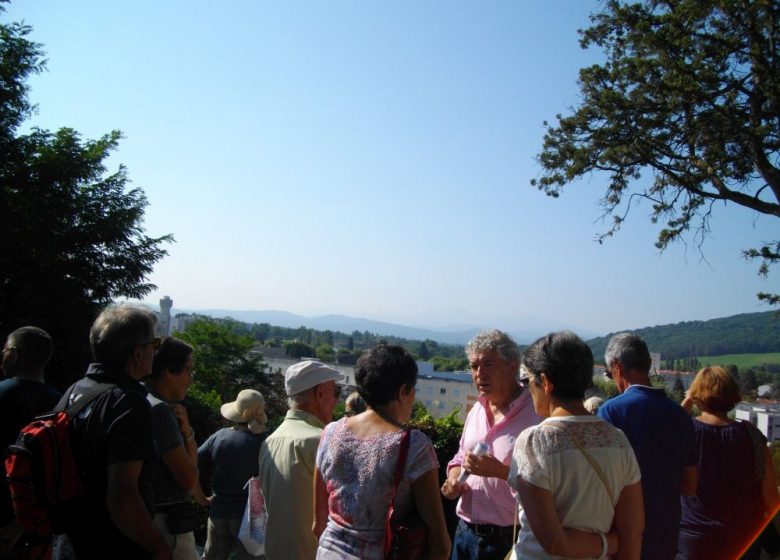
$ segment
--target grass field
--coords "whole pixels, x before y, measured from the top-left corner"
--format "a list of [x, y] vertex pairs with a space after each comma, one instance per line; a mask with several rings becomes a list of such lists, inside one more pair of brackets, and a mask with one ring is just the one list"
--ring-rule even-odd
[[763, 365], [764, 364], [780, 364], [780, 353], [764, 353], [762, 354], [732, 354], [716, 356], [699, 356], [698, 359], [702, 366], [709, 365], [726, 365], [733, 364], [737, 366], [740, 370]]

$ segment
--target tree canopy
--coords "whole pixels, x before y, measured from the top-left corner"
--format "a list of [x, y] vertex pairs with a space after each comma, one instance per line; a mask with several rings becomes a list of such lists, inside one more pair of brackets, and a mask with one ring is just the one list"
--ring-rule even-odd
[[42, 46], [27, 39], [32, 28], [18, 23], [0, 24], [0, 222], [3, 232], [0, 253], [0, 335], [24, 325], [36, 325], [48, 331], [55, 341], [55, 353], [49, 369], [51, 381], [62, 387], [81, 375], [89, 358], [88, 333], [90, 325], [102, 307], [120, 298], [140, 298], [155, 288], [146, 279], [154, 264], [166, 254], [162, 246], [171, 236], [149, 237], [144, 233], [143, 220], [147, 200], [140, 188], [128, 188], [129, 179], [123, 166], [108, 174], [104, 161], [117, 146], [121, 133], [115, 130], [96, 140], [85, 140], [72, 128], [62, 128], [55, 132], [34, 128], [28, 133], [19, 135], [18, 130], [34, 109], [28, 97], [27, 79], [44, 68]]
[[[557, 126], [548, 125], [539, 159], [543, 171], [540, 178], [531, 182], [550, 196], [557, 197], [565, 185], [592, 172], [603, 172], [610, 178], [601, 203], [612, 223], [599, 241], [617, 232], [637, 198], [652, 201], [651, 222], [663, 222], [656, 245], [660, 249], [690, 233], [700, 249], [708, 232], [713, 205], [723, 200], [771, 216], [780, 216], [780, 30], [780, 4], [772, 0], [648, 0], [632, 3], [616, 0], [606, 0], [603, 11], [591, 16], [592, 26], [581, 32], [580, 46], [603, 48], [607, 61], [579, 70], [582, 103], [568, 116], [557, 115]], [[780, 239], [743, 252], [748, 257], [763, 259], [758, 273], [766, 275], [770, 264], [780, 259]], [[762, 293], [758, 297], [772, 303], [780, 302], [778, 295]]]

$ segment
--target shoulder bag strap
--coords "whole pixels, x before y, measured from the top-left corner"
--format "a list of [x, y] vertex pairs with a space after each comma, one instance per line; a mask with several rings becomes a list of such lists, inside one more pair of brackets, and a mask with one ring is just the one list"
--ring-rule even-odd
[[572, 431], [567, 428], [564, 423], [554, 423], [553, 425], [563, 430], [568, 436], [590, 464], [602, 482], [613, 505], [615, 503], [612, 491], [600, 466], [590, 454], [585, 449], [574, 435]]
[[386, 517], [384, 550], [386, 556], [390, 549], [392, 544], [391, 518], [394, 510], [394, 503], [398, 486], [405, 468], [405, 464], [408, 453], [410, 438], [410, 428], [405, 428], [401, 441], [398, 458], [395, 466], [394, 477], [393, 490]]

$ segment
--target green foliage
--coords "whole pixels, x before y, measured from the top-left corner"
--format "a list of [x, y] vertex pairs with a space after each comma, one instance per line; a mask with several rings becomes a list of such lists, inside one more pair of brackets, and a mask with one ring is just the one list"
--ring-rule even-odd
[[463, 430], [463, 423], [458, 419], [459, 410], [455, 409], [447, 415], [440, 418], [433, 418], [421, 403], [415, 402], [415, 411], [410, 425], [424, 432], [431, 440], [434, 446], [440, 466], [440, 479], [443, 480], [447, 463], [449, 462], [458, 450], [460, 438]]
[[431, 354], [425, 341], [423, 341], [420, 346], [419, 355], [421, 359], [421, 360], [426, 361], [431, 357]]
[[680, 375], [679, 374], [675, 376], [675, 380], [671, 391], [666, 391], [671, 399], [679, 403], [685, 398], [685, 387], [683, 383]]
[[284, 349], [287, 356], [293, 358], [310, 357], [314, 357], [316, 353], [316, 350], [308, 344], [295, 340], [291, 341], [285, 341], [283, 344]]
[[733, 365], [740, 370], [749, 368], [762, 367], [766, 365], [780, 365], [780, 351], [775, 353], [753, 354], [729, 354], [713, 356], [700, 356], [698, 357], [702, 367], [709, 365], [723, 365], [728, 364]]
[[269, 418], [282, 415], [286, 412], [286, 397], [279, 374], [274, 376], [258, 354], [250, 352], [255, 340], [248, 334], [235, 334], [235, 322], [216, 320], [204, 317], [189, 323], [183, 333], [174, 333], [180, 338], [194, 347], [194, 355], [196, 375], [188, 392], [191, 400], [197, 402], [210, 412], [210, 423], [215, 424], [219, 417], [219, 407], [222, 403], [234, 400], [240, 390], [250, 388], [258, 390], [264, 395], [266, 403], [266, 413]]
[[431, 357], [439, 356], [445, 358], [463, 358], [464, 354], [463, 346], [447, 344], [441, 344], [433, 340], [417, 341], [389, 335], [378, 335], [367, 331], [361, 332], [356, 330], [349, 334], [336, 331], [325, 330], [321, 331], [305, 327], [291, 328], [275, 326], [266, 323], [244, 324], [242, 328], [249, 334], [266, 345], [271, 346], [277, 341], [286, 341], [285, 344], [299, 343], [307, 345], [312, 350], [307, 350], [303, 347], [294, 347], [289, 357], [315, 356], [317, 347], [323, 344], [339, 350], [345, 349], [357, 355], [383, 341], [392, 344], [396, 344], [404, 347], [411, 353], [425, 360]]
[[105, 162], [118, 145], [122, 133], [113, 131], [96, 140], [85, 140], [72, 128], [63, 128], [55, 132], [34, 128], [26, 134], [16, 134], [33, 109], [28, 97], [27, 79], [44, 68], [42, 47], [28, 39], [31, 28], [18, 23], [0, 24], [0, 221], [3, 233], [3, 249], [0, 254], [0, 333], [6, 333], [22, 325], [34, 324], [47, 330], [55, 341], [54, 355], [48, 369], [51, 382], [62, 388], [81, 376], [89, 359], [87, 336], [91, 323], [102, 307], [120, 298], [141, 298], [155, 287], [145, 281], [156, 262], [167, 254], [161, 245], [172, 240], [170, 236], [151, 238], [143, 230], [144, 213], [148, 203], [141, 189], [129, 189], [127, 171], [121, 164], [116, 172], [108, 173]]
[[617, 387], [613, 381], [608, 379], [603, 376], [596, 376], [593, 380], [594, 386], [608, 399], [618, 395], [619, 393]]
[[[693, 231], [693, 239], [699, 248], [710, 231], [710, 217], [714, 203], [727, 201], [766, 215], [780, 216], [780, 138], [777, 133], [777, 121], [780, 110], [780, 57], [775, 50], [780, 42], [780, 3], [762, 0], [678, 0], [674, 2], [606, 0], [601, 12], [591, 16], [591, 27], [581, 32], [581, 47], [596, 46], [604, 51], [607, 61], [580, 70], [581, 105], [569, 116], [557, 115], [558, 126], [548, 126], [539, 160], [543, 170], [540, 180], [531, 182], [555, 198], [566, 184], [595, 172], [606, 172], [609, 182], [601, 202], [605, 215], [613, 219], [600, 241], [618, 231], [637, 200], [646, 199], [652, 204], [651, 221], [665, 223], [655, 244], [660, 250]], [[763, 259], [758, 273], [766, 275], [769, 265], [779, 260], [780, 241], [770, 241], [759, 248], [745, 251], [745, 257]], [[778, 295], [760, 294], [762, 300], [777, 304]], [[652, 180], [642, 179], [648, 171]]]
[[330, 345], [323, 343], [318, 346], [315, 351], [317, 359], [324, 362], [331, 362], [335, 360], [335, 353]]
[[[780, 324], [776, 312], [762, 312], [737, 315], [705, 321], [689, 321], [666, 325], [642, 328], [631, 331], [644, 339], [652, 352], [660, 352], [663, 360], [696, 357], [704, 364], [706, 356], [714, 356], [729, 354], [780, 352]], [[595, 356], [603, 356], [608, 342], [614, 332], [604, 336], [587, 341]]]
[[466, 357], [447, 358], [440, 356], [435, 356], [430, 360], [434, 367], [434, 371], [469, 371], [469, 363]]

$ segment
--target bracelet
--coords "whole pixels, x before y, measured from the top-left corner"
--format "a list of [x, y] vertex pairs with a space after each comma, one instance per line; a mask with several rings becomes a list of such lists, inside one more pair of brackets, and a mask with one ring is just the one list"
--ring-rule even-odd
[[598, 532], [601, 539], [602, 549], [601, 554], [598, 558], [598, 560], [605, 560], [607, 557], [608, 547], [608, 543], [606, 535], [602, 532]]
[[191, 429], [190, 434], [183, 438], [185, 442], [191, 439], [194, 439], [195, 436], [194, 429]]

